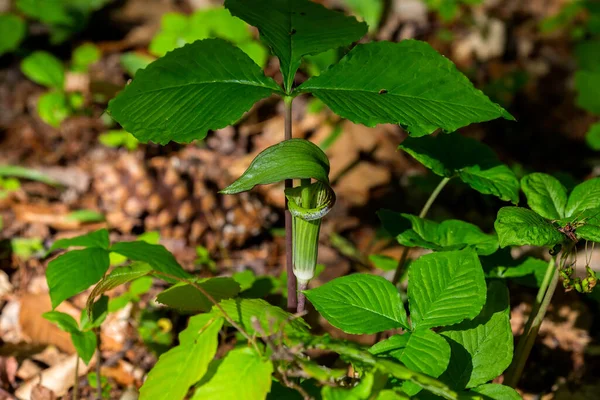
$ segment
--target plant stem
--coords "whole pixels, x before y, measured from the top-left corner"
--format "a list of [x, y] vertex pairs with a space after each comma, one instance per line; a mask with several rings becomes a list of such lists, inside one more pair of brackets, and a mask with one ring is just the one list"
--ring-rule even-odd
[[74, 378], [73, 395], [73, 400], [79, 400], [79, 357], [76, 357], [75, 374]]
[[302, 291], [307, 289], [308, 283], [309, 282], [299, 282], [298, 285], [298, 298], [297, 313], [300, 313], [305, 311], [306, 296], [302, 292]]
[[[296, 312], [298, 307], [297, 288], [296, 278], [293, 271], [293, 255], [292, 226], [292, 216], [288, 209], [288, 202], [286, 197], [285, 202], [285, 242], [286, 260], [287, 282], [287, 293], [288, 291], [287, 307], [289, 312]], [[285, 135], [284, 140], [292, 139], [292, 105], [293, 97], [289, 96], [284, 97], [285, 115]], [[289, 179], [285, 181], [285, 188], [293, 188], [293, 180]]]
[[[554, 266], [554, 258], [552, 258], [548, 266], [545, 278], [536, 298], [536, 303], [542, 297], [541, 293], [544, 293], [539, 307], [534, 307], [528, 321], [518, 345], [513, 362], [505, 377], [504, 384], [511, 387], [516, 387], [524, 368], [525, 364], [530, 353], [552, 298], [557, 285], [559, 276], [558, 272]], [[544, 282], [548, 290], [542, 291]], [[548, 279], [551, 275], [552, 279]], [[549, 285], [546, 281], [550, 281]]]
[[[432, 205], [442, 190], [452, 178], [444, 177], [438, 184], [429, 197], [420, 212], [419, 215], [420, 218], [424, 218], [427, 214]], [[408, 254], [409, 248], [405, 246], [402, 253], [392, 281], [395, 286], [399, 281], [404, 271], [404, 268]]]
[[101, 341], [100, 328], [96, 328], [97, 346], [97, 350], [96, 348], [97, 353], [96, 370], [96, 385], [97, 399], [102, 400], [102, 394], [101, 371], [102, 360], [101, 347]]

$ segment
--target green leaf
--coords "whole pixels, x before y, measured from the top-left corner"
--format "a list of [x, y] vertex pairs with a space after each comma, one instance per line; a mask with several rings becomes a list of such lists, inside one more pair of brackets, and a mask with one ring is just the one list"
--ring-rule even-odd
[[466, 321], [453, 327], [443, 329], [440, 334], [448, 338], [452, 350], [450, 364], [441, 379], [450, 383], [457, 389], [476, 387], [497, 377], [510, 365], [513, 353], [513, 339], [510, 322], [510, 313], [508, 291], [506, 287], [502, 282], [495, 280], [489, 283], [486, 303], [480, 314], [471, 321]]
[[72, 342], [80, 358], [88, 365], [96, 350], [97, 342], [96, 334], [92, 331], [83, 332], [79, 330], [77, 323], [74, 318], [67, 314], [56, 311], [51, 311], [43, 314], [42, 316], [49, 321], [57, 325], [62, 330], [70, 334]]
[[63, 92], [51, 91], [41, 95], [38, 100], [37, 109], [40, 118], [49, 125], [56, 128], [60, 126], [61, 122], [67, 118], [71, 113], [69, 107], [67, 98]]
[[233, 15], [258, 28], [260, 35], [260, 39], [270, 47], [272, 52], [279, 58], [285, 88], [288, 93], [292, 90], [295, 74], [301, 63], [302, 57], [323, 52], [327, 50], [349, 45], [358, 40], [367, 32], [367, 25], [359, 22], [355, 19], [333, 11], [310, 1], [300, 0], [225, 0], [225, 7], [229, 9]]
[[5, 14], [0, 14], [0, 55], [16, 50], [21, 42], [24, 38], [26, 33], [27, 27], [23, 19], [16, 15], [7, 13]]
[[499, 265], [488, 271], [486, 276], [494, 278], [511, 278], [522, 284], [532, 287], [540, 287], [546, 273], [548, 262], [544, 260], [532, 257], [526, 257], [524, 260], [514, 261], [514, 265]]
[[392, 271], [396, 269], [398, 265], [398, 260], [392, 257], [380, 254], [371, 254], [368, 258], [371, 263], [377, 268], [386, 271]]
[[81, 45], [74, 50], [72, 57], [72, 67], [74, 71], [79, 72], [87, 72], [89, 66], [95, 63], [101, 59], [101, 52], [99, 48], [92, 43], [86, 43]]
[[408, 137], [403, 141], [399, 147], [408, 153], [418, 161], [438, 175], [450, 178], [456, 176], [472, 188], [484, 194], [490, 194], [498, 197], [503, 200], [517, 204], [519, 197], [519, 183], [514, 173], [505, 165], [500, 162], [490, 147], [474, 139], [465, 137], [456, 133], [447, 135], [439, 135], [435, 137], [424, 137], [420, 138]]
[[528, 204], [531, 209], [543, 217], [549, 219], [559, 219], [565, 217], [565, 208], [567, 204], [567, 190], [557, 179], [549, 175], [541, 173], [532, 173], [522, 178], [521, 183], [521, 187], [527, 198]]
[[[344, 387], [328, 386], [324, 386], [321, 392], [322, 400], [369, 400], [379, 390], [379, 386], [384, 386], [387, 376], [378, 375], [376, 380], [375, 374], [369, 373], [362, 374], [360, 382], [350, 389], [342, 388]], [[377, 382], [382, 380], [383, 377], [383, 383]]]
[[[156, 300], [160, 303], [170, 307], [185, 311], [208, 312], [212, 308], [213, 304], [208, 298], [192, 285], [183, 283], [179, 283], [161, 292], [158, 296]], [[217, 277], [198, 282], [196, 284], [205, 290], [218, 302], [224, 299], [229, 299], [235, 297], [240, 291], [240, 285], [231, 278]]]
[[575, 54], [577, 59], [578, 65], [580, 70], [595, 71], [600, 71], [600, 40], [589, 40], [582, 42], [578, 43], [575, 48]]
[[586, 142], [589, 147], [593, 150], [598, 151], [600, 151], [600, 122], [593, 124], [588, 131], [586, 135]]
[[[237, 298], [220, 301], [220, 305], [225, 312], [239, 325], [247, 332], [252, 335], [256, 335], [260, 337], [267, 336], [283, 331], [289, 334], [305, 333], [309, 327], [303, 319], [297, 318], [278, 307], [270, 305], [269, 303], [261, 299], [250, 299]], [[256, 331], [253, 319], [254, 317], [262, 328], [260, 332]], [[214, 307], [213, 312], [220, 314], [221, 311]]]
[[98, 137], [99, 141], [106, 146], [115, 148], [122, 146], [126, 148], [131, 151], [135, 150], [139, 145], [139, 141], [130, 133], [124, 130], [109, 130]]
[[58, 326], [61, 330], [68, 333], [79, 332], [79, 327], [75, 319], [70, 315], [62, 312], [56, 311], [51, 311], [43, 314], [42, 313], [42, 317]]
[[181, 266], [174, 257], [163, 245], [151, 244], [144, 241], [135, 241], [131, 242], [120, 242], [113, 245], [109, 251], [120, 254], [132, 260], [145, 262], [152, 266], [153, 270], [175, 276], [181, 278], [189, 278], [190, 276]]
[[85, 209], [81, 209], [83, 210], [78, 210], [70, 212], [65, 218], [70, 221], [75, 221], [83, 223], [103, 222], [105, 218], [103, 214], [99, 212], [93, 210]]
[[208, 39], [189, 44], [152, 63], [146, 68], [137, 72], [135, 79], [114, 99], [109, 104], [109, 112], [124, 128], [142, 141], [152, 141], [163, 145], [170, 141], [185, 142], [204, 138], [208, 131], [223, 128], [237, 121], [257, 101], [279, 91], [279, 86], [270, 78], [265, 77], [261, 69], [242, 51], [222, 39]]
[[[230, 351], [224, 359], [212, 363], [208, 373], [199, 385], [191, 399], [198, 400], [246, 399], [251, 400], [265, 399], [271, 387], [271, 375], [273, 371], [273, 363], [267, 358], [263, 358], [251, 347], [241, 347]], [[232, 384], [232, 377], [235, 377], [235, 384]]]
[[88, 310], [90, 310], [94, 300], [98, 296], [121, 285], [134, 280], [151, 273], [152, 269], [148, 264], [140, 262], [136, 262], [129, 266], [115, 268], [94, 287], [88, 298], [86, 306]]
[[485, 396], [485, 400], [522, 400], [522, 398], [515, 389], [504, 385], [490, 383], [492, 384], [484, 384], [480, 386], [473, 388], [471, 391]]
[[359, 16], [368, 24], [370, 33], [376, 33], [383, 13], [384, 5], [384, 0], [343, 0], [353, 13]]
[[467, 319], [472, 319], [478, 315], [485, 302], [486, 289], [483, 271], [476, 253], [471, 248], [460, 251], [455, 251], [427, 254], [412, 262], [408, 271], [409, 284], [408, 289], [409, 304], [413, 329], [446, 326], [455, 324]]
[[109, 310], [108, 309], [109, 301], [108, 296], [103, 295], [96, 301], [90, 303], [88, 298], [88, 307], [81, 312], [80, 325], [82, 331], [88, 331], [94, 328], [99, 328], [105, 320], [108, 315]]
[[563, 241], [564, 237], [551, 223], [533, 211], [525, 208], [515, 207], [503, 207], [498, 212], [494, 226], [499, 238], [500, 247], [528, 245], [541, 246], [552, 246]]
[[156, 60], [155, 58], [142, 53], [134, 52], [123, 53], [120, 57], [120, 64], [131, 77], [135, 76], [138, 70], [146, 68], [149, 64]]
[[232, 276], [233, 280], [237, 282], [240, 287], [240, 291], [244, 291], [251, 288], [257, 279], [254, 273], [251, 269], [248, 269], [243, 271], [234, 273]]
[[600, 207], [600, 178], [593, 178], [582, 183], [576, 186], [570, 194], [565, 211], [565, 217], [578, 217], [584, 211]]
[[223, 319], [210, 314], [201, 314], [191, 318], [188, 327], [180, 333], [180, 344], [161, 355], [158, 361], [149, 373], [147, 378], [140, 390], [140, 399], [166, 400], [183, 399], [186, 395], [190, 387], [200, 380], [207, 372], [209, 364], [215, 355], [218, 345], [218, 333], [223, 324]]
[[71, 251], [60, 256], [49, 262], [46, 272], [46, 276], [48, 284], [53, 309], [57, 307], [61, 302], [87, 289], [101, 279], [109, 267], [109, 261], [108, 252], [104, 249], [96, 247], [92, 247], [87, 249]]
[[369, 334], [396, 328], [403, 328], [408, 329], [408, 323], [405, 310], [398, 291], [394, 285], [382, 277], [368, 274], [354, 274], [337, 278], [319, 287], [304, 292], [316, 309], [329, 323], [347, 333], [356, 334]]
[[379, 210], [378, 215], [384, 227], [391, 235], [395, 236], [400, 244], [411, 247], [421, 247], [437, 251], [460, 250], [471, 246], [479, 255], [488, 255], [494, 253], [498, 248], [498, 241], [496, 236], [483, 233], [477, 226], [460, 220], [446, 220], [439, 224], [435, 222], [409, 214], [397, 213], [387, 210]]
[[40, 171], [30, 168], [14, 165], [0, 165], [0, 177], [8, 177], [6, 176], [14, 177], [36, 181], [42, 182], [52, 186], [56, 186], [59, 185], [59, 182]]
[[64, 85], [65, 73], [64, 68], [61, 61], [48, 52], [40, 51], [35, 51], [21, 62], [21, 70], [31, 80], [41, 85], [60, 90], [62, 90]]
[[600, 87], [600, 71], [592, 71], [580, 70], [575, 72], [575, 87], [578, 93], [577, 92], [576, 104], [580, 107], [595, 114], [600, 115], [600, 99], [597, 95], [597, 88]]
[[453, 63], [439, 54], [428, 43], [412, 40], [405, 40], [399, 43], [377, 42], [357, 45], [340, 62], [318, 76], [311, 78], [299, 87], [298, 91], [312, 93], [339, 115], [356, 123], [372, 126], [383, 123], [401, 124], [412, 136], [425, 136], [440, 128], [446, 131], [453, 131], [472, 123], [486, 121], [502, 117], [509, 119], [514, 118], [501, 107], [492, 102], [480, 91], [475, 89], [469, 80], [457, 70]]
[[49, 251], [53, 251], [59, 249], [66, 249], [70, 247], [97, 247], [108, 250], [110, 244], [108, 231], [105, 228], [72, 238], [61, 239], [54, 242]]
[[289, 179], [305, 179], [312, 178], [328, 184], [329, 161], [324, 152], [316, 145], [304, 139], [290, 139], [269, 147], [257, 155], [243, 175], [220, 193], [234, 194], [250, 190], [257, 185], [274, 183]]

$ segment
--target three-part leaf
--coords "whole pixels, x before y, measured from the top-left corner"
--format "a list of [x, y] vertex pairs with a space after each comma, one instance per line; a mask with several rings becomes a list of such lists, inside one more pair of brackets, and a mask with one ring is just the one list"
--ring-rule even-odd
[[353, 274], [335, 279], [321, 286], [311, 290], [305, 291], [306, 296], [322, 316], [334, 326], [347, 333], [358, 334], [369, 334], [395, 328], [403, 328], [408, 329], [408, 323], [404, 306], [401, 301], [399, 293], [395, 286], [384, 278], [378, 276], [366, 274]]
[[96, 349], [97, 341], [96, 334], [92, 331], [81, 331], [75, 319], [71, 315], [56, 311], [51, 311], [43, 314], [43, 317], [49, 321], [55, 324], [62, 330], [70, 334], [72, 342], [80, 358], [87, 364], [88, 364], [93, 356]]
[[531, 209], [546, 219], [552, 219], [556, 220], [564, 217], [567, 204], [567, 192], [565, 187], [555, 178], [549, 175], [540, 173], [533, 173], [524, 177], [521, 181], [521, 187], [527, 198], [528, 204]]
[[494, 195], [505, 201], [510, 201], [514, 204], [518, 203], [519, 193], [519, 183], [514, 173], [506, 165], [501, 163], [491, 148], [477, 140], [465, 137], [456, 133], [447, 135], [439, 135], [435, 137], [424, 137], [420, 138], [408, 137], [398, 147], [407, 152], [418, 161], [438, 175], [450, 178], [457, 176], [468, 185], [481, 193]]
[[320, 99], [337, 114], [353, 122], [371, 126], [383, 123], [401, 124], [413, 136], [425, 136], [440, 128], [446, 131], [452, 131], [472, 123], [486, 121], [501, 117], [513, 119], [503, 108], [492, 102], [480, 91], [474, 88], [470, 81], [458, 71], [452, 62], [439, 54], [428, 43], [411, 40], [406, 40], [399, 43], [379, 42], [358, 45], [337, 64], [302, 84], [297, 90], [301, 92], [310, 92]]
[[142, 141], [152, 141], [163, 145], [169, 141], [186, 142], [204, 138], [208, 131], [223, 128], [237, 121], [257, 101], [281, 90], [272, 78], [267, 78], [259, 67], [243, 52], [228, 42], [221, 39], [208, 39], [189, 44], [172, 52], [152, 63], [146, 68], [137, 72], [134, 80], [114, 99], [109, 104], [109, 112], [125, 129]]
[[258, 28], [261, 41], [265, 42], [279, 59], [285, 88], [288, 93], [292, 90], [295, 74], [301, 62], [303, 56], [320, 53], [332, 49], [348, 45], [360, 39], [367, 31], [367, 24], [359, 23], [356, 19], [328, 9], [319, 4], [305, 0], [225, 0], [225, 7], [229, 9], [233, 15]]

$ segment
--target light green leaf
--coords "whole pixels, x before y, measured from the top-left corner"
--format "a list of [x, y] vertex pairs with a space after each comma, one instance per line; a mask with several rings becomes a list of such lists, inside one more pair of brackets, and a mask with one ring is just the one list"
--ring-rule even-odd
[[586, 142], [589, 147], [593, 150], [598, 151], [600, 151], [600, 122], [593, 124], [588, 131], [586, 135]]
[[[362, 375], [360, 382], [355, 386], [350, 389], [342, 388], [344, 387], [324, 386], [321, 391], [322, 400], [368, 400], [377, 392], [378, 388], [373, 386], [379, 386], [373, 373], [368, 373]], [[383, 379], [387, 380], [387, 376]], [[379, 380], [382, 378], [378, 376]]]
[[[208, 298], [192, 285], [183, 283], [179, 283], [161, 292], [158, 296], [156, 300], [160, 303], [170, 307], [185, 311], [208, 312], [212, 308], [213, 304]], [[240, 285], [231, 278], [217, 277], [198, 282], [198, 285], [212, 296], [214, 300], [218, 302], [224, 299], [229, 299], [235, 297], [240, 291]]]
[[528, 245], [541, 246], [552, 246], [563, 241], [564, 237], [550, 222], [533, 211], [525, 208], [515, 207], [503, 207], [498, 212], [494, 226], [499, 238], [500, 247]]
[[581, 213], [587, 210], [600, 207], [600, 178], [593, 178], [582, 183], [576, 186], [570, 194], [565, 211], [565, 217], [579, 217]]
[[254, 283], [257, 279], [254, 273], [251, 269], [248, 269], [243, 271], [237, 272], [232, 275], [233, 280], [234, 280], [238, 283], [240, 287], [240, 292], [251, 288]]
[[105, 228], [72, 238], [61, 239], [54, 242], [49, 251], [53, 251], [59, 249], [65, 249], [71, 247], [98, 247], [106, 250], [110, 247], [109, 235], [107, 230]]
[[475, 225], [459, 220], [446, 220], [439, 224], [435, 222], [409, 214], [397, 213], [387, 210], [379, 210], [378, 215], [384, 227], [391, 235], [395, 236], [400, 244], [411, 247], [421, 247], [437, 251], [460, 250], [471, 246], [479, 255], [488, 255], [494, 253], [498, 248], [497, 236], [485, 234]]
[[388, 389], [386, 390], [382, 390], [379, 394], [376, 400], [408, 400], [411, 398], [410, 397], [401, 393], [397, 392], [393, 390]]
[[515, 389], [504, 385], [490, 383], [492, 384], [484, 384], [475, 388], [471, 389], [471, 393], [472, 392], [478, 393], [485, 396], [485, 400], [522, 400], [522, 398]]
[[[209, 372], [201, 382], [191, 399], [196, 400], [221, 400], [225, 399], [248, 400], [256, 400], [265, 399], [271, 387], [271, 375], [273, 371], [272, 362], [267, 358], [263, 358], [251, 347], [242, 347], [230, 351], [223, 360], [211, 364]], [[235, 377], [235, 384], [232, 384], [232, 377]]]
[[68, 333], [79, 332], [79, 327], [75, 319], [70, 315], [62, 312], [56, 311], [51, 311], [43, 314], [42, 313], [42, 317], [58, 326], [61, 330]]
[[139, 145], [139, 141], [130, 133], [124, 130], [109, 130], [98, 137], [99, 141], [106, 146], [115, 148], [122, 146], [126, 148], [131, 151], [135, 150]]
[[164, 246], [156, 244], [151, 244], [144, 241], [135, 241], [131, 242], [120, 242], [113, 245], [109, 251], [120, 254], [132, 260], [146, 262], [152, 267], [154, 271], [160, 272], [182, 278], [189, 278], [190, 276], [181, 266], [174, 257]]
[[[269, 303], [261, 299], [252, 299], [237, 298], [220, 301], [220, 304], [224, 311], [239, 325], [247, 332], [252, 335], [256, 335], [260, 337], [267, 336], [284, 331], [289, 334], [305, 333], [309, 327], [303, 319], [297, 318], [278, 307], [270, 305]], [[262, 328], [261, 332], [257, 332], [253, 320], [254, 316]], [[222, 312], [215, 307], [212, 311], [219, 314]]]
[[559, 219], [565, 217], [565, 208], [567, 204], [567, 190], [557, 179], [549, 175], [541, 173], [532, 173], [522, 178], [521, 183], [521, 187], [527, 198], [528, 204], [531, 209], [543, 217], [549, 219]]
[[79, 46], [74, 50], [72, 57], [72, 67], [74, 71], [79, 72], [87, 72], [89, 66], [95, 63], [101, 59], [101, 52], [99, 48], [92, 43], [86, 43]]
[[109, 267], [109, 263], [108, 252], [104, 249], [96, 247], [91, 247], [86, 249], [71, 251], [64, 254], [49, 262], [46, 272], [46, 276], [53, 309], [57, 307], [61, 302], [87, 289], [101, 279]]
[[77, 323], [74, 318], [67, 314], [56, 311], [51, 311], [43, 314], [42, 316], [49, 321], [57, 325], [62, 330], [70, 334], [72, 342], [80, 358], [87, 364], [88, 364], [95, 352], [97, 344], [96, 334], [92, 331], [83, 332], [79, 330]]
[[138, 70], [146, 68], [150, 64], [157, 59], [142, 53], [134, 52], [128, 52], [124, 53], [120, 56], [120, 64], [131, 77], [135, 76]]
[[438, 175], [450, 178], [456, 176], [472, 188], [484, 194], [490, 194], [498, 197], [503, 200], [517, 204], [519, 196], [519, 183], [514, 173], [505, 165], [500, 162], [490, 147], [474, 139], [465, 137], [457, 133], [446, 135], [441, 134], [436, 137], [424, 137], [420, 138], [408, 137], [403, 141], [399, 147], [408, 153], [418, 161]]
[[5, 14], [0, 14], [0, 55], [16, 50], [21, 42], [24, 38], [26, 33], [27, 27], [23, 19], [16, 15], [7, 13]]
[[75, 221], [83, 223], [87, 223], [100, 222], [106, 220], [103, 214], [99, 212], [93, 210], [85, 209], [80, 210], [76, 210], [69, 213], [65, 218], [70, 221]]
[[265, 67], [268, 60], [269, 54], [268, 50], [258, 41], [250, 40], [242, 43], [238, 43], [237, 46], [239, 48], [245, 53], [258, 65], [262, 68]]
[[237, 121], [257, 101], [279, 91], [279, 87], [271, 78], [267, 78], [259, 67], [242, 51], [222, 39], [208, 39], [189, 44], [152, 63], [145, 69], [138, 71], [133, 81], [114, 99], [109, 103], [109, 112], [124, 128], [142, 141], [152, 141], [163, 145], [169, 141], [186, 142], [204, 138], [208, 131], [223, 128]]
[[65, 73], [64, 68], [61, 61], [48, 52], [40, 51], [35, 51], [21, 62], [21, 70], [31, 80], [41, 85], [60, 90], [62, 90], [64, 85]]
[[597, 95], [597, 90], [600, 86], [600, 71], [577, 70], [575, 74], [575, 86], [577, 93], [576, 104], [580, 107], [595, 114], [600, 115], [600, 99]]
[[88, 298], [86, 306], [89, 311], [96, 297], [123, 284], [134, 280], [151, 273], [152, 269], [148, 264], [140, 262], [136, 262], [129, 266], [115, 268], [94, 287]]
[[478, 315], [485, 302], [486, 289], [483, 271], [476, 253], [471, 248], [460, 251], [455, 251], [427, 254], [412, 262], [408, 271], [409, 284], [408, 289], [409, 304], [413, 329], [446, 326], [455, 324], [467, 319], [472, 319]]
[[140, 399], [167, 400], [184, 399], [190, 387], [200, 380], [207, 372], [209, 364], [215, 355], [218, 345], [218, 333], [223, 324], [223, 319], [210, 314], [201, 314], [191, 318], [188, 327], [180, 333], [180, 344], [161, 355], [158, 361], [149, 373], [147, 378], [140, 390]]
[[316, 77], [312, 77], [297, 89], [301, 92], [310, 92], [320, 99], [337, 114], [356, 123], [372, 126], [383, 123], [401, 124], [412, 136], [425, 136], [440, 128], [446, 131], [454, 131], [469, 124], [499, 118], [514, 119], [509, 113], [489, 100], [481, 91], [475, 89], [469, 80], [457, 70], [455, 66], [426, 43], [412, 40], [405, 40], [399, 43], [377, 42], [357, 45], [337, 64]]
[[63, 92], [51, 91], [41, 95], [38, 99], [37, 108], [38, 113], [41, 119], [49, 125], [56, 128], [60, 126], [61, 122], [67, 118], [71, 113], [66, 96]]
[[52, 186], [56, 186], [59, 185], [59, 182], [40, 171], [30, 168], [14, 165], [0, 165], [0, 177], [8, 177], [6, 176], [14, 177], [31, 180], [42, 182]]
[[396, 269], [399, 261], [392, 257], [380, 254], [371, 254], [368, 258], [371, 263], [377, 268], [386, 271], [392, 271]]
[[356, 334], [370, 334], [400, 327], [408, 329], [408, 323], [405, 310], [398, 291], [393, 284], [381, 277], [367, 274], [354, 274], [337, 278], [319, 287], [304, 292], [317, 311], [331, 324], [347, 333]]
[[312, 178], [328, 184], [329, 161], [324, 152], [316, 145], [304, 139], [292, 139], [281, 142], [266, 149], [259, 153], [242, 176], [220, 192], [226, 194], [234, 194], [250, 190], [257, 185], [274, 183], [289, 179], [303, 179]]
[[449, 366], [441, 379], [449, 383], [456, 389], [470, 388], [478, 386], [495, 378], [503, 372], [511, 363], [513, 352], [513, 338], [509, 319], [510, 313], [508, 291], [505, 285], [500, 281], [494, 280], [489, 283], [486, 303], [480, 314], [471, 321], [465, 321], [456, 326], [443, 329], [440, 334], [448, 338], [452, 352]]
[[349, 7], [352, 12], [360, 17], [368, 24], [370, 33], [376, 33], [382, 16], [384, 5], [384, 0], [344, 0], [344, 2]]
[[269, 46], [271, 50], [280, 60], [280, 66], [286, 91], [291, 92], [295, 74], [301, 62], [303, 56], [320, 53], [330, 49], [346, 46], [360, 39], [367, 31], [367, 25], [359, 22], [355, 19], [333, 11], [313, 2], [305, 0], [225, 0], [225, 7], [229, 9], [233, 15], [258, 28], [261, 40]]

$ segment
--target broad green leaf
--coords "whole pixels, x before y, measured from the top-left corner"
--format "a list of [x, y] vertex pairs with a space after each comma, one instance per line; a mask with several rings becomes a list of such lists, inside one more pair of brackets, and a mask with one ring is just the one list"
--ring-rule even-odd
[[377, 213], [385, 229], [398, 240], [401, 245], [412, 247], [421, 247], [437, 251], [460, 250], [471, 246], [479, 255], [488, 255], [494, 253], [498, 248], [498, 241], [495, 235], [485, 234], [475, 225], [459, 220], [446, 220], [439, 224], [435, 222], [409, 214], [397, 213], [387, 210], [381, 210]]
[[[252, 335], [256, 335], [260, 337], [267, 336], [284, 331], [287, 333], [292, 333], [296, 334], [306, 332], [309, 327], [303, 319], [297, 318], [278, 307], [270, 305], [269, 303], [261, 299], [250, 299], [237, 298], [220, 301], [220, 305], [225, 312], [239, 325], [247, 332]], [[254, 317], [261, 326], [261, 331], [257, 333], [253, 319]], [[219, 314], [222, 312], [215, 307], [212, 311]]]
[[368, 258], [371, 263], [377, 268], [386, 271], [391, 271], [395, 270], [398, 266], [399, 261], [392, 257], [380, 254], [371, 254]]
[[451, 350], [450, 364], [441, 379], [449, 383], [456, 389], [470, 388], [478, 386], [495, 378], [503, 372], [511, 363], [513, 352], [513, 339], [510, 322], [510, 313], [508, 291], [506, 287], [502, 282], [495, 280], [489, 283], [486, 303], [480, 314], [474, 319], [449, 328], [445, 328], [439, 333], [449, 339]]
[[26, 33], [27, 27], [23, 19], [16, 15], [7, 13], [5, 14], [0, 14], [0, 55], [16, 50], [21, 42], [24, 38]]
[[251, 347], [241, 347], [230, 351], [223, 360], [212, 363], [208, 373], [199, 385], [191, 399], [196, 400], [221, 400], [225, 399], [248, 400], [254, 400], [265, 399], [271, 387], [271, 375], [273, 371], [273, 363], [267, 358], [262, 357]]
[[600, 40], [589, 40], [577, 44], [575, 48], [575, 54], [577, 59], [578, 65], [580, 70], [595, 71], [600, 71]]
[[271, 50], [280, 60], [280, 66], [286, 91], [291, 92], [295, 74], [301, 63], [302, 57], [323, 52], [327, 50], [349, 45], [353, 42], [358, 41], [367, 31], [367, 25], [359, 22], [355, 19], [333, 11], [313, 2], [305, 0], [225, 0], [225, 7], [229, 9], [233, 15], [258, 28], [261, 40], [269, 46]]
[[[213, 304], [208, 298], [192, 285], [183, 283], [179, 283], [161, 292], [158, 296], [156, 300], [160, 303], [170, 307], [185, 311], [208, 312], [212, 308]], [[198, 282], [198, 285], [212, 296], [214, 300], [218, 302], [224, 299], [229, 299], [235, 297], [240, 291], [240, 286], [237, 282], [230, 278], [217, 277]]]
[[220, 192], [226, 194], [233, 194], [250, 190], [257, 185], [274, 183], [289, 179], [303, 179], [312, 178], [328, 184], [329, 161], [324, 152], [316, 145], [304, 139], [292, 139], [283, 141], [264, 150], [257, 155], [243, 175]]
[[101, 52], [99, 48], [92, 43], [86, 43], [81, 45], [74, 50], [72, 57], [72, 67], [74, 71], [79, 72], [87, 72], [89, 66], [95, 63], [101, 59]]
[[134, 52], [128, 52], [124, 53], [120, 56], [120, 63], [125, 70], [131, 77], [135, 76], [138, 70], [146, 68], [150, 64], [157, 59], [142, 53]]
[[91, 247], [81, 250], [76, 250], [68, 252], [60, 256], [49, 262], [46, 272], [46, 276], [53, 309], [57, 307], [61, 302], [87, 289], [101, 279], [109, 267], [109, 261], [108, 252], [104, 249], [96, 247]]
[[41, 119], [49, 125], [56, 128], [60, 126], [61, 122], [65, 120], [71, 113], [69, 107], [67, 98], [63, 92], [55, 91], [51, 91], [41, 95], [38, 99], [37, 108], [38, 113]]
[[237, 282], [240, 287], [240, 292], [251, 288], [257, 279], [252, 269], [248, 269], [243, 271], [234, 273], [232, 276], [233, 280]]
[[522, 284], [532, 287], [540, 287], [546, 273], [548, 262], [544, 260], [532, 257], [527, 257], [523, 260], [511, 260], [512, 262], [508, 265], [498, 265], [488, 271], [486, 276], [493, 278], [511, 278]]
[[318, 76], [311, 78], [299, 87], [298, 91], [312, 93], [339, 115], [356, 123], [372, 126], [383, 123], [401, 124], [412, 136], [425, 136], [440, 128], [446, 131], [454, 131], [469, 124], [499, 118], [514, 119], [509, 113], [491, 101], [480, 91], [474, 88], [470, 81], [458, 71], [452, 62], [439, 54], [428, 43], [412, 40], [406, 40], [399, 43], [379, 42], [358, 45], [345, 56], [340, 62]]
[[41, 85], [60, 90], [62, 90], [64, 85], [65, 73], [64, 68], [61, 61], [48, 52], [40, 51], [35, 51], [21, 62], [21, 70], [31, 80]]
[[108, 231], [105, 228], [72, 238], [60, 239], [54, 242], [49, 251], [53, 251], [59, 249], [66, 249], [70, 247], [97, 247], [108, 250], [110, 244]]
[[138, 71], [133, 81], [114, 99], [109, 103], [109, 112], [124, 128], [142, 141], [152, 141], [163, 145], [169, 141], [186, 142], [204, 138], [208, 131], [223, 128], [237, 121], [257, 101], [279, 91], [279, 87], [271, 78], [267, 78], [259, 67], [242, 51], [222, 39], [208, 39], [189, 44], [148, 65], [145, 69]]
[[181, 278], [187, 278], [190, 276], [181, 266], [174, 257], [164, 246], [156, 244], [151, 244], [144, 241], [135, 241], [131, 242], [120, 242], [113, 245], [109, 251], [120, 254], [132, 260], [145, 262], [149, 264], [155, 271], [167, 274]]
[[319, 287], [304, 292], [315, 308], [329, 323], [347, 333], [356, 334], [367, 334], [381, 332], [389, 329], [400, 328], [408, 329], [408, 323], [405, 309], [398, 291], [394, 285], [382, 277], [368, 274], [354, 274], [337, 278]]
[[43, 314], [42, 316], [49, 321], [57, 325], [62, 330], [70, 334], [72, 342], [80, 358], [88, 365], [96, 350], [97, 342], [96, 334], [92, 331], [83, 332], [79, 330], [77, 323], [74, 318], [67, 314], [56, 311], [51, 311]]
[[578, 218], [583, 211], [600, 207], [600, 178], [593, 178], [582, 183], [576, 186], [570, 194], [565, 211], [565, 216]]
[[96, 285], [90, 294], [87, 301], [87, 308], [90, 309], [95, 298], [100, 295], [121, 285], [134, 280], [151, 273], [152, 269], [148, 264], [141, 262], [136, 262], [129, 266], [119, 267], [114, 269]]
[[575, 74], [575, 87], [578, 93], [577, 94], [576, 102], [578, 106], [595, 114], [600, 115], [600, 99], [597, 95], [597, 90], [600, 86], [600, 70], [596, 71], [578, 70]]
[[200, 380], [206, 373], [210, 363], [215, 355], [218, 345], [218, 333], [223, 324], [223, 319], [210, 314], [201, 314], [191, 318], [188, 327], [180, 333], [180, 344], [161, 355], [155, 366], [151, 369], [146, 380], [140, 390], [140, 399], [167, 400], [184, 399], [190, 387]]
[[484, 384], [475, 388], [471, 389], [471, 391], [485, 396], [485, 400], [522, 400], [522, 398], [515, 389], [504, 385], [491, 383], [489, 384]]
[[427, 254], [412, 262], [408, 271], [409, 284], [408, 289], [409, 305], [413, 329], [446, 326], [455, 324], [467, 319], [472, 319], [478, 315], [485, 302], [486, 289], [483, 271], [476, 253], [471, 248], [460, 251], [455, 251]]
[[586, 135], [586, 142], [591, 149], [596, 151], [600, 151], [600, 122], [593, 124], [588, 131]]
[[499, 238], [500, 247], [528, 245], [541, 246], [552, 246], [563, 241], [564, 237], [550, 222], [533, 211], [525, 208], [515, 207], [503, 207], [498, 212], [494, 226]]
[[528, 204], [531, 209], [543, 217], [549, 219], [559, 219], [565, 217], [565, 208], [567, 204], [567, 190], [557, 179], [549, 175], [541, 173], [532, 173], [522, 178], [521, 183], [521, 187], [527, 198]]
[[352, 12], [362, 18], [366, 22], [369, 27], [369, 33], [376, 33], [383, 13], [384, 5], [384, 0], [343, 0], [345, 4], [349, 7]]
[[405, 151], [418, 161], [438, 175], [450, 178], [456, 176], [472, 188], [484, 194], [490, 194], [498, 197], [503, 200], [517, 204], [519, 196], [519, 183], [514, 173], [505, 165], [500, 162], [490, 147], [474, 139], [465, 137], [457, 133], [445, 135], [440, 134], [436, 137], [424, 137], [420, 138], [408, 137], [398, 147]]

